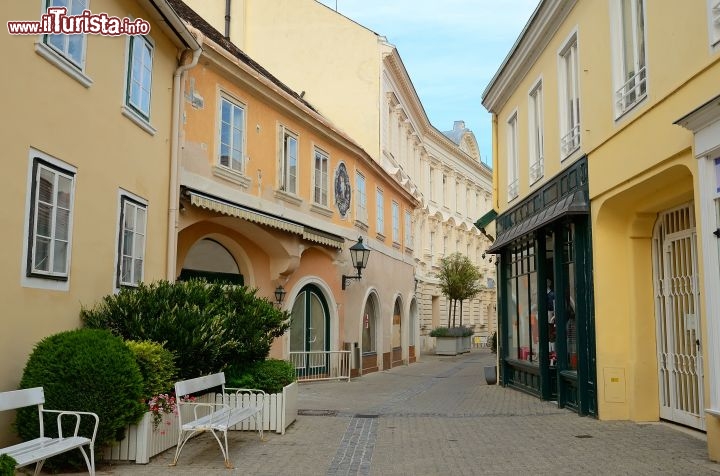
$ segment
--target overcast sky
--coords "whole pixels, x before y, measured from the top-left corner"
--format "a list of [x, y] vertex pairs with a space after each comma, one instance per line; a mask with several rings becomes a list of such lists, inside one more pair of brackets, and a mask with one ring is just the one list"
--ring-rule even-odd
[[464, 120], [467, 127], [475, 133], [484, 162], [491, 161], [492, 141], [490, 115], [481, 104], [482, 93], [506, 56], [537, 5], [538, 0], [318, 0], [338, 12], [385, 37], [397, 48], [432, 124], [441, 131], [451, 130], [455, 120]]

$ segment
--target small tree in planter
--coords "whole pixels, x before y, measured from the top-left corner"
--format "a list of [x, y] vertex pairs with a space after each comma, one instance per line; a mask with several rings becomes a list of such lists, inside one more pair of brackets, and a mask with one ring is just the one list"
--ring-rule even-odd
[[460, 315], [459, 324], [462, 328], [462, 304], [465, 299], [470, 299], [476, 295], [481, 289], [481, 284], [480, 282], [481, 274], [478, 268], [472, 263], [468, 257], [457, 252], [441, 259], [440, 267], [440, 271], [438, 275], [441, 290], [449, 301], [448, 312], [448, 328], [456, 326], [457, 303], [460, 302]]

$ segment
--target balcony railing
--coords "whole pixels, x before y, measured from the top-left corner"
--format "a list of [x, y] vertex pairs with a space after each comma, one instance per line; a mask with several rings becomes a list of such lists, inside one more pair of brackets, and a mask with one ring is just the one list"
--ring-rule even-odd
[[511, 182], [508, 186], [508, 200], [511, 200], [517, 197], [519, 192], [519, 181], [520, 180], [516, 179], [515, 180]]
[[566, 158], [568, 156], [580, 146], [580, 124], [576, 123], [561, 139], [562, 158]]
[[535, 162], [530, 165], [530, 184], [537, 182], [543, 176], [544, 172], [544, 158], [540, 155]]
[[298, 381], [339, 380], [350, 380], [351, 356], [351, 350], [340, 350], [336, 351], [323, 351], [289, 352], [289, 359], [295, 369]]
[[645, 97], [647, 92], [646, 70], [644, 66], [636, 74], [630, 73], [629, 79], [616, 91], [616, 104], [619, 115], [625, 112]]

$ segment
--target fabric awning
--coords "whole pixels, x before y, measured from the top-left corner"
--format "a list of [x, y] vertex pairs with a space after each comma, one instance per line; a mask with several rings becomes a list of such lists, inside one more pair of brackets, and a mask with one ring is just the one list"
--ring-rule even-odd
[[296, 223], [234, 203], [226, 201], [190, 190], [186, 193], [189, 196], [191, 205], [225, 215], [242, 219], [277, 229], [293, 233], [301, 236], [306, 240], [340, 249], [343, 247], [344, 240], [341, 236]]
[[536, 230], [566, 215], [589, 214], [589, 205], [586, 194], [583, 190], [578, 190], [573, 193], [562, 198], [554, 204], [547, 207], [543, 210], [505, 230], [497, 236], [496, 241], [485, 251], [488, 253], [497, 253], [504, 247], [511, 242], [520, 237]]

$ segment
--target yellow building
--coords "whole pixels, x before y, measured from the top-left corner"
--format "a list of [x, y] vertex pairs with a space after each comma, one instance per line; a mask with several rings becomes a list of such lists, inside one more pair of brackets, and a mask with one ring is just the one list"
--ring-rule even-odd
[[[180, 177], [180, 205], [176, 275], [181, 279], [198, 275], [248, 285], [274, 301], [276, 291], [285, 298], [278, 304], [293, 314], [291, 332], [275, 342], [271, 356], [292, 360], [301, 373], [332, 376], [342, 350], [355, 349], [355, 374], [388, 368], [414, 361], [417, 323], [417, 305], [414, 294], [413, 249], [410, 220], [418, 201], [387, 173], [356, 143], [321, 115], [306, 100], [260, 66], [182, 2], [171, 0], [172, 4], [199, 34], [204, 49], [198, 66], [189, 73], [185, 86], [184, 123]], [[359, 280], [349, 250], [359, 240], [372, 251]]]
[[[0, 35], [0, 41], [6, 54], [6, 69], [0, 77], [0, 86], [6, 93], [0, 138], [4, 148], [3, 173], [7, 182], [0, 192], [5, 206], [0, 214], [0, 227], [5, 231], [0, 257], [3, 266], [0, 278], [3, 308], [0, 338], [0, 391], [17, 388], [25, 362], [35, 343], [51, 334], [78, 327], [80, 306], [89, 306], [120, 287], [166, 277], [168, 240], [168, 216], [171, 146], [175, 141], [172, 118], [172, 103], [177, 100], [172, 77], [179, 77], [178, 58], [200, 48], [166, 1], [92, 0], [75, 6], [87, 6], [93, 12], [149, 21], [151, 29], [147, 36], [53, 35]], [[39, 0], [3, 3], [0, 10], [3, 25], [12, 20], [38, 21], [42, 10], [59, 2]], [[9, 428], [6, 420], [1, 421], [0, 428]], [[0, 434], [1, 441], [10, 435]]]
[[719, 289], [717, 237], [720, 183], [719, 147], [720, 5], [717, 1], [679, 3], [666, 1], [614, 0], [607, 2], [542, 0], [482, 97], [484, 106], [493, 114], [498, 239], [491, 249], [500, 256], [499, 276], [502, 382], [604, 419], [666, 420], [707, 432], [710, 459], [720, 460], [720, 319], [717, 314]]
[[[429, 337], [429, 330], [442, 324], [447, 316], [448, 303], [440, 290], [436, 276], [441, 258], [455, 252], [465, 254], [480, 268], [485, 286], [482, 292], [463, 305], [463, 323], [475, 328], [476, 335], [484, 337], [495, 328], [495, 270], [482, 255], [491, 242], [473, 225], [476, 219], [490, 209], [492, 170], [481, 161], [475, 135], [458, 120], [450, 131], [437, 129], [427, 116], [398, 51], [387, 39], [314, 0], [186, 0], [188, 4], [240, 48], [295, 90], [303, 93], [304, 97], [339, 128], [347, 133], [386, 171], [395, 177], [418, 201], [419, 205], [409, 218], [414, 240], [413, 253], [420, 319], [418, 323], [419, 344], [425, 352], [434, 348], [434, 338]], [[368, 189], [369, 196], [377, 192], [373, 189]]]

